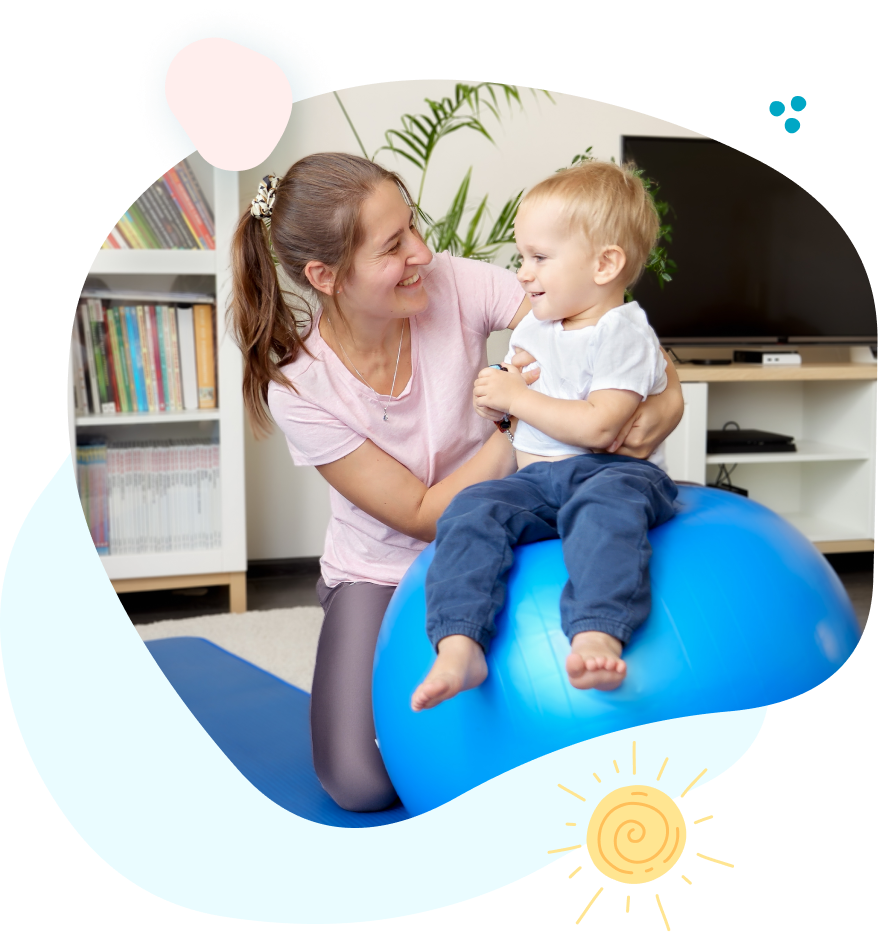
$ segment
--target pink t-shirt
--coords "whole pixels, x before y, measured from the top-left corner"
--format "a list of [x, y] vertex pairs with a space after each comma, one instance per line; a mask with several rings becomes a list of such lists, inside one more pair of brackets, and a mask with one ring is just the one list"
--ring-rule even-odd
[[[411, 329], [412, 376], [397, 399], [380, 398], [347, 369], [321, 337], [316, 323], [305, 342], [313, 357], [303, 352], [283, 370], [299, 394], [272, 382], [268, 389], [268, 403], [272, 416], [285, 435], [295, 465], [325, 465], [347, 455], [369, 439], [402, 464], [429, 487], [447, 476], [477, 452], [494, 428], [472, 410], [472, 383], [479, 370], [487, 364], [485, 341], [490, 332], [507, 328], [525, 295], [514, 274], [491, 264], [439, 254], [421, 271], [430, 300], [426, 310], [410, 319]], [[425, 543], [387, 527], [330, 489], [331, 515], [321, 562], [323, 578], [329, 587], [348, 580], [396, 585]], [[383, 404], [387, 404], [388, 421], [383, 421]]]

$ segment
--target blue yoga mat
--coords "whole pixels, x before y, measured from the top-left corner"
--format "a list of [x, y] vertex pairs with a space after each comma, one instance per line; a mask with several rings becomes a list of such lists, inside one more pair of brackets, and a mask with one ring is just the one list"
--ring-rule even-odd
[[311, 756], [308, 694], [202, 638], [179, 637], [149, 641], [146, 645], [156, 662], [189, 710], [234, 765], [253, 786], [284, 809], [309, 820], [332, 826], [357, 828], [383, 825], [407, 819], [409, 815], [401, 805], [380, 812], [362, 813], [350, 812], [339, 807], [323, 789], [315, 773]]

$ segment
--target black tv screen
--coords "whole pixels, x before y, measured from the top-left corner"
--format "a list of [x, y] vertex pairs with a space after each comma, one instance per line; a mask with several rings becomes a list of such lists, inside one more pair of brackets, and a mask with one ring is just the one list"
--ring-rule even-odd
[[662, 342], [762, 342], [876, 342], [876, 314], [874, 300], [864, 266], [847, 235], [824, 207], [794, 182], [765, 164], [726, 145], [712, 140], [632, 136], [623, 138], [623, 159], [632, 161], [660, 186], [659, 198], [671, 206], [665, 221], [673, 227], [667, 255], [678, 264], [672, 280], [661, 289], [651, 273], [645, 272], [633, 293], [644, 309]]

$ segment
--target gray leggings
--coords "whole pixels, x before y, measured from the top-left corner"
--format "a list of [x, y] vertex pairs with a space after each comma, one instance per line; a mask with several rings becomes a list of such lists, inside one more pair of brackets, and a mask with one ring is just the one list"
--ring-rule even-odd
[[371, 692], [374, 649], [385, 611], [395, 588], [365, 582], [345, 583], [329, 588], [321, 578], [317, 584], [317, 593], [325, 614], [320, 634], [311, 697], [310, 717], [314, 767], [320, 782], [340, 807], [354, 811], [377, 811], [393, 805], [397, 797], [378, 750], [373, 720]]

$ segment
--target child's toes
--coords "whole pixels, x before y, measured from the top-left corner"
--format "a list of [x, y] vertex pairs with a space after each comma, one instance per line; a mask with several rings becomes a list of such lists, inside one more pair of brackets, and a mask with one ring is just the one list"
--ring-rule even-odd
[[579, 677], [584, 673], [586, 668], [583, 659], [579, 654], [572, 653], [566, 658], [566, 662], [565, 666], [569, 677]]

